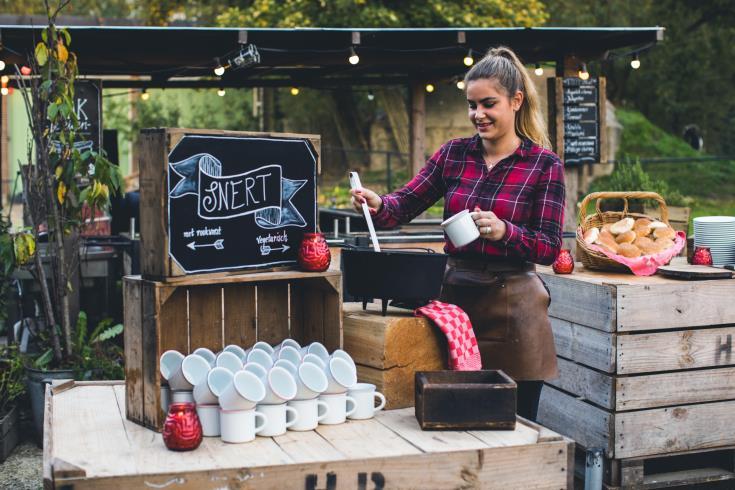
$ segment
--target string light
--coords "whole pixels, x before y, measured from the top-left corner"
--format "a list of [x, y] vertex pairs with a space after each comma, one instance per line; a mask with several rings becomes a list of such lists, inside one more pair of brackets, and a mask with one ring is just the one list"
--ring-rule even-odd
[[584, 81], [584, 80], [588, 80], [590, 76], [588, 71], [587, 70], [586, 63], [582, 63], [579, 68], [578, 75], [579, 78]]
[[295, 87], [292, 87], [290, 90], [291, 95], [295, 96], [299, 94], [300, 91], [299, 88]]
[[3, 85], [0, 89], [0, 93], [3, 97], [4, 96], [8, 95], [9, 91], [8, 87], [4, 86]]
[[633, 57], [630, 63], [630, 66], [634, 69], [639, 69], [641, 65], [638, 54], [636, 52]]
[[375, 97], [374, 93], [370, 90], [367, 94], [367, 97], [369, 101], [373, 101]]
[[223, 97], [225, 96], [226, 92], [224, 88], [220, 88], [219, 90], [218, 88], [217, 94], [218, 96]]
[[544, 72], [543, 68], [541, 67], [540, 63], [536, 63], [535, 69], [534, 71], [535, 75], [540, 76], [542, 76]]
[[221, 63], [219, 58], [215, 58], [215, 60], [217, 64], [215, 68], [214, 69], [214, 74], [217, 76], [222, 76], [225, 72], [225, 68]]
[[435, 89], [434, 85], [429, 83], [425, 87], [426, 92], [430, 93], [434, 92]]
[[461, 79], [456, 82], [456, 87], [460, 90], [464, 90], [466, 85], [465, 84], [464, 80]]
[[4, 76], [0, 77], [0, 83], [4, 84], [2, 85], [7, 85], [8, 81], [9, 83], [9, 77], [6, 75], [2, 75]]
[[149, 100], [150, 96], [146, 89], [143, 89], [141, 93], [140, 98], [144, 101], [145, 101]]
[[0, 60], [0, 71], [4, 70], [6, 67], [6, 65], [4, 61], [2, 60]]
[[474, 64], [474, 60], [472, 56], [472, 50], [470, 49], [465, 57], [464, 56], [463, 62], [465, 66], [471, 66]]
[[349, 63], [353, 65], [357, 65], [359, 63], [360, 59], [355, 50], [353, 46], [350, 49], [350, 55], [348, 59]]

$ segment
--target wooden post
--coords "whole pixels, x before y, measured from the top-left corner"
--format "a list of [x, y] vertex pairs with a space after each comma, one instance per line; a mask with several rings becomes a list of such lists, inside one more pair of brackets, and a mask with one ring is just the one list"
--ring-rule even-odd
[[411, 86], [411, 111], [410, 132], [410, 158], [413, 175], [416, 175], [425, 164], [425, 127], [426, 123], [425, 114], [425, 90], [423, 82], [418, 82], [414, 81]]
[[12, 192], [12, 184], [10, 174], [10, 164], [8, 156], [8, 103], [9, 97], [3, 97], [0, 101], [0, 208], [4, 208], [8, 202], [9, 193]]

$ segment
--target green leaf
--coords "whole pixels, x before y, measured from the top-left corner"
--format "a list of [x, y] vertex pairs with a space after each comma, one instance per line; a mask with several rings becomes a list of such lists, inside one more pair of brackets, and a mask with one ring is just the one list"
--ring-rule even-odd
[[95, 338], [90, 341], [90, 343], [94, 343], [106, 341], [119, 335], [123, 332], [123, 324], [119, 323], [103, 331]]
[[66, 29], [60, 29], [59, 32], [64, 36], [66, 43], [67, 46], [71, 44], [71, 36], [68, 30]]
[[87, 316], [85, 311], [80, 311], [78, 315], [77, 324], [77, 331], [76, 348], [77, 352], [80, 352], [86, 340], [86, 337], [88, 325], [88, 321]]
[[53, 350], [50, 348], [46, 351], [33, 362], [34, 366], [39, 369], [45, 370], [53, 359]]
[[58, 113], [59, 109], [59, 106], [55, 103], [50, 103], [48, 107], [48, 111], [47, 115], [49, 120], [53, 121]]
[[48, 42], [48, 36], [47, 29], [43, 29], [41, 33], [42, 40], [46, 43]]
[[41, 42], [42, 43], [38, 43], [35, 49], [35, 56], [39, 66], [43, 66], [47, 63], [48, 59], [48, 52], [46, 44]]

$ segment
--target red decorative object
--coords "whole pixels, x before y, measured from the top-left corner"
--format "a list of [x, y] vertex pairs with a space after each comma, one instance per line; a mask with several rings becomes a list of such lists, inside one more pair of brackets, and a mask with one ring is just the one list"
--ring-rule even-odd
[[203, 436], [201, 424], [196, 411], [194, 403], [186, 402], [188, 403], [174, 403], [169, 406], [169, 410], [162, 432], [164, 443], [168, 449], [176, 451], [183, 451], [194, 450], [200, 445]]
[[697, 265], [713, 266], [713, 261], [711, 253], [709, 247], [700, 246], [696, 246], [692, 258], [692, 264]]
[[298, 252], [298, 262], [303, 270], [313, 272], [322, 272], [327, 270], [331, 261], [331, 256], [326, 239], [322, 233], [304, 233]]
[[31, 75], [32, 71], [30, 67], [26, 66], [22, 66], [20, 69], [21, 75], [26, 76], [27, 76]]
[[562, 249], [556, 259], [552, 265], [553, 270], [557, 274], [571, 274], [574, 268], [574, 261], [571, 255], [570, 250], [566, 249]]

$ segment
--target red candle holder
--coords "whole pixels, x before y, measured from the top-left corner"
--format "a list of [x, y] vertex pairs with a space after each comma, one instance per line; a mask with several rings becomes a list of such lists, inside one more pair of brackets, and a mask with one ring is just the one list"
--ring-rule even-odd
[[331, 260], [331, 256], [326, 239], [322, 233], [304, 233], [298, 252], [298, 263], [303, 270], [311, 272], [322, 272], [328, 270]]
[[698, 265], [713, 266], [713, 261], [712, 256], [709, 247], [701, 246], [696, 246], [694, 252], [692, 256], [692, 265]]
[[574, 261], [569, 249], [562, 249], [556, 259], [552, 265], [553, 270], [557, 274], [571, 274], [574, 268]]
[[187, 451], [196, 449], [201, 443], [203, 436], [201, 424], [196, 411], [194, 403], [187, 402], [183, 403], [174, 403], [170, 405], [167, 417], [165, 421], [162, 434], [164, 443], [168, 449], [176, 451]]

